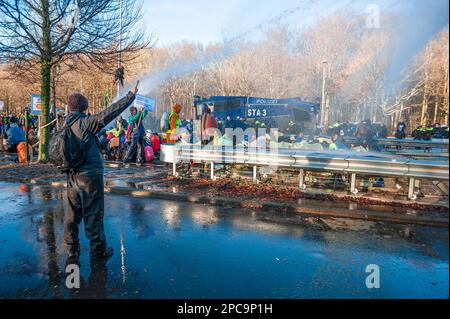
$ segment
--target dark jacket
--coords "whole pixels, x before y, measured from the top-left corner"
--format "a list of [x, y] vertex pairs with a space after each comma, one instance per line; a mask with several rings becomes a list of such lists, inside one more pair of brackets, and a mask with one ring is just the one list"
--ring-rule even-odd
[[443, 139], [444, 137], [444, 130], [442, 128], [438, 128], [434, 127], [432, 133], [432, 137], [438, 139]]
[[396, 132], [395, 133], [395, 137], [398, 139], [405, 139], [406, 137], [406, 126], [404, 122], [399, 122], [397, 126]]
[[131, 105], [135, 99], [135, 95], [131, 92], [129, 92], [126, 97], [112, 104], [109, 108], [98, 114], [90, 116], [83, 113], [70, 113], [66, 120], [67, 125], [72, 125], [71, 127], [74, 134], [81, 140], [90, 140], [90, 147], [84, 164], [80, 167], [79, 172], [80, 174], [91, 175], [103, 175], [103, 158], [95, 137], [100, 131], [117, 117]]

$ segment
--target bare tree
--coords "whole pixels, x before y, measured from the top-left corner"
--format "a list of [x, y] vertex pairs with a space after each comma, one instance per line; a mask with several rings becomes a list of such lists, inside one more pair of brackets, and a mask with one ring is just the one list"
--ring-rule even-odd
[[441, 122], [446, 123], [448, 120], [448, 89], [449, 85], [448, 76], [448, 56], [449, 52], [448, 41], [448, 27], [430, 41], [425, 49], [415, 59], [411, 66], [406, 70], [403, 82], [403, 89], [399, 92], [397, 97], [390, 109], [398, 114], [397, 118], [402, 118], [404, 111], [409, 113], [408, 121], [410, 126], [423, 125], [428, 125], [434, 122]]
[[[143, 29], [135, 29], [141, 18], [141, 1], [131, 0], [0, 0], [0, 62], [6, 63], [12, 67], [12, 74], [16, 76], [23, 76], [39, 68], [43, 109], [41, 117], [41, 126], [45, 126], [49, 121], [52, 73], [52, 67], [57, 64], [72, 59], [78, 59], [82, 64], [86, 60], [102, 69], [106, 65], [111, 65], [118, 55], [128, 52], [136, 52], [150, 44], [144, 38]], [[47, 126], [40, 131], [39, 161], [48, 161], [48, 150], [49, 130]]]

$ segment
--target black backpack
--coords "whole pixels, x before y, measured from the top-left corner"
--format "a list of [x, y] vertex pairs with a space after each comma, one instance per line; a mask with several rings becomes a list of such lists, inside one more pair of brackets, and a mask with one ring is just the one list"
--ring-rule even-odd
[[80, 167], [85, 161], [89, 149], [92, 144], [92, 140], [96, 137], [89, 138], [88, 134], [82, 141], [73, 133], [71, 126], [78, 121], [74, 121], [71, 125], [64, 125], [64, 127], [53, 135], [50, 140], [49, 152], [50, 156], [50, 163], [57, 167], [62, 173], [76, 173]]

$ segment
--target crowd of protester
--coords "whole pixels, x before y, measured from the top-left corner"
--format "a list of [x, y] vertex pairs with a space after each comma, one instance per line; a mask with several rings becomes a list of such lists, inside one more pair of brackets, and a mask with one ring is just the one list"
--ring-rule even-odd
[[[182, 105], [175, 104], [170, 113], [165, 114], [161, 120], [160, 134], [145, 127], [144, 120], [149, 115], [145, 109], [130, 108], [130, 115], [128, 119], [119, 116], [114, 125], [108, 129], [103, 129], [98, 135], [98, 143], [105, 159], [127, 163], [134, 162], [140, 164], [152, 161], [159, 156], [161, 143], [176, 143], [223, 146], [237, 145], [236, 137], [227, 134], [226, 128], [247, 130], [252, 127], [256, 133], [262, 128], [266, 129], [275, 128], [277, 123], [272, 119], [258, 119], [250, 121], [240, 118], [232, 119], [228, 117], [224, 120], [216, 120], [212, 111], [207, 105], [203, 106], [199, 119], [197, 131], [194, 135], [194, 119], [181, 119]], [[261, 136], [250, 136], [239, 143], [252, 147], [264, 147], [270, 143], [276, 142], [280, 148], [295, 148], [309, 150], [329, 150], [334, 151], [345, 150], [368, 151], [380, 151], [376, 139], [388, 137], [389, 131], [386, 125], [365, 120], [359, 123], [337, 123], [325, 128], [317, 126], [315, 132], [303, 130], [296, 122], [290, 122], [287, 128], [275, 137], [269, 135]], [[2, 115], [0, 126], [0, 150], [4, 152], [18, 153], [21, 143], [25, 143], [25, 128], [28, 127], [28, 141], [31, 154], [37, 150], [38, 134], [38, 118], [25, 111], [23, 115]], [[437, 123], [432, 126], [426, 127], [419, 126], [408, 135], [407, 126], [404, 122], [399, 122], [393, 136], [398, 139], [404, 139], [410, 136], [416, 140], [449, 139], [449, 127], [443, 127]], [[62, 113], [57, 115], [59, 119], [58, 123], [64, 123], [65, 117]], [[54, 123], [50, 126], [51, 132], [55, 132], [59, 126]], [[55, 119], [55, 115], [51, 115], [51, 120]]]
[[[188, 144], [226, 146], [247, 145], [251, 147], [264, 147], [269, 143], [278, 143], [279, 148], [296, 148], [310, 150], [326, 150], [337, 151], [341, 150], [368, 151], [380, 151], [381, 149], [378, 144], [378, 139], [384, 139], [390, 136], [387, 126], [381, 123], [372, 123], [369, 119], [358, 123], [337, 123], [326, 128], [317, 127], [315, 132], [304, 130], [296, 123], [290, 122], [287, 128], [274, 137], [269, 135], [263, 136], [247, 136], [248, 140], [236, 141], [236, 137], [227, 132], [226, 128], [246, 130], [251, 127], [256, 134], [261, 128], [269, 130], [277, 127], [274, 119], [258, 119], [250, 121], [238, 118], [234, 119], [228, 117], [224, 120], [216, 120], [208, 106], [204, 105], [199, 118], [199, 128], [197, 134], [192, 133], [192, 121], [181, 121], [176, 118], [172, 125], [166, 132], [171, 135], [170, 143], [178, 142]], [[448, 127], [441, 127], [438, 123], [426, 129], [419, 128], [410, 134], [407, 133], [407, 125], [403, 122], [399, 122], [393, 136], [398, 139], [404, 139], [408, 137], [412, 137], [417, 140], [448, 138]], [[170, 115], [176, 117], [179, 110], [174, 109]], [[181, 132], [179, 135], [173, 132]]]
[[139, 118], [144, 119], [146, 115], [146, 111], [138, 111], [132, 108], [131, 115], [127, 121], [121, 117], [118, 118], [114, 127], [108, 130], [104, 129], [98, 135], [99, 141], [99, 145], [105, 159], [113, 161], [121, 161], [124, 163], [133, 163], [142, 164], [146, 162], [152, 162], [154, 158], [159, 156], [161, 141], [162, 140], [159, 134], [149, 129], [146, 130], [143, 121], [139, 121]]
[[412, 133], [411, 136], [416, 140], [422, 140], [443, 139], [448, 139], [449, 137], [449, 127], [442, 127], [441, 124], [437, 123], [432, 126], [424, 127], [426, 126], [421, 126], [417, 127]]
[[[145, 130], [143, 121], [147, 115], [146, 111], [141, 112], [132, 107], [131, 110], [131, 115], [128, 121], [119, 116], [113, 128], [107, 129], [103, 129], [98, 135], [98, 143], [105, 159], [127, 163], [135, 162], [138, 163], [151, 162], [155, 157], [159, 155], [161, 140], [160, 136], [150, 130]], [[0, 124], [0, 151], [7, 153], [19, 153], [17, 161], [22, 162], [20, 154], [22, 147], [26, 145], [26, 132], [28, 129], [28, 146], [29, 144], [28, 160], [37, 153], [39, 140], [38, 131], [38, 117], [34, 116], [25, 111], [23, 115], [18, 116], [14, 114], [6, 115], [2, 113]], [[63, 113], [59, 113], [57, 123], [54, 115], [50, 115], [50, 123], [49, 128], [51, 134], [56, 132], [64, 124], [66, 117]]]

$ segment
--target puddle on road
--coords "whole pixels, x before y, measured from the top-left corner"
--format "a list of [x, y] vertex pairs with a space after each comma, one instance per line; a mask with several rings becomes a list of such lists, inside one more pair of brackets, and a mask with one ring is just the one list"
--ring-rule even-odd
[[[65, 209], [64, 190], [45, 187], [28, 187], [15, 184], [0, 183], [0, 297], [15, 298], [273, 298], [448, 298], [449, 281], [448, 270], [448, 229], [398, 225], [339, 219], [305, 219], [298, 215], [214, 207], [204, 205], [111, 195], [106, 196], [105, 228], [109, 245], [115, 249], [115, 255], [106, 266], [91, 269], [87, 252], [88, 244], [81, 227], [82, 250], [81, 267], [82, 289], [76, 293], [64, 287], [65, 252], [61, 243]], [[381, 270], [381, 290], [368, 290], [365, 285], [365, 267], [370, 264], [378, 264]]]

